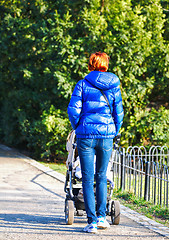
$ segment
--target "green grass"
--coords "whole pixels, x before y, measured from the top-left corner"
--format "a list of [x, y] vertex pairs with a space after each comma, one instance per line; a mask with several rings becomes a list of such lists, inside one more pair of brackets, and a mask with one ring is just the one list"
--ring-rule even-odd
[[[160, 204], [160, 200], [162, 206], [166, 206], [167, 196], [167, 190], [168, 186], [166, 182], [164, 181], [160, 181], [159, 177], [157, 178], [153, 178], [152, 175], [149, 179], [149, 200], [153, 202], [155, 198], [155, 203], [156, 205]], [[138, 196], [138, 198], [140, 198], [144, 197], [145, 183], [145, 178], [144, 174], [141, 178], [141, 174], [137, 174], [135, 178], [135, 174], [126, 174], [124, 178], [125, 180], [125, 191], [128, 192], [130, 192], [132, 188], [136, 196]], [[118, 174], [114, 175], [114, 183], [117, 189], [121, 188], [120, 187], [120, 183], [121, 179]], [[166, 176], [162, 175], [161, 179], [166, 179]], [[161, 193], [160, 191], [161, 188]], [[161, 195], [161, 200], [160, 198]]]
[[65, 163], [59, 163], [61, 162], [57, 163], [53, 163], [39, 162], [42, 164], [52, 169], [53, 170], [63, 174], [66, 175], [67, 168]]
[[169, 209], [167, 208], [162, 207], [158, 205], [155, 205], [151, 202], [149, 202], [139, 198], [132, 193], [130, 192], [124, 192], [117, 190], [118, 191], [114, 191], [114, 193], [113, 197], [114, 197], [120, 201], [123, 205], [132, 209], [148, 217], [169, 227]]
[[[134, 195], [134, 193], [128, 192], [123, 192], [119, 190], [115, 190], [113, 195], [113, 199], [115, 198], [119, 200], [123, 205], [132, 209], [148, 217], [169, 227], [169, 208], [165, 208], [158, 205], [154, 205], [152, 202], [148, 202], [143, 199], [141, 199]], [[65, 163], [59, 163], [61, 162], [55, 163], [50, 163], [40, 162], [44, 165], [56, 171], [65, 175], [67, 170], [66, 165]]]

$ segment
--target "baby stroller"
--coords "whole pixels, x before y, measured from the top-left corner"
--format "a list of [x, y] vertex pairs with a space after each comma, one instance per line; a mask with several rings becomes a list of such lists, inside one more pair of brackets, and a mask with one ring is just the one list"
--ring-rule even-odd
[[[71, 225], [73, 224], [74, 220], [74, 216], [83, 216], [85, 212], [85, 207], [83, 198], [82, 181], [80, 162], [77, 150], [75, 131], [71, 131], [67, 139], [67, 143], [66, 147], [69, 154], [66, 163], [68, 169], [67, 171], [65, 184], [64, 189], [65, 193], [66, 191], [65, 208], [65, 218], [66, 224]], [[108, 167], [107, 174], [107, 196], [106, 215], [111, 217], [112, 224], [114, 225], [118, 225], [120, 221], [120, 205], [119, 201], [115, 200], [117, 201], [112, 200], [112, 196], [114, 187], [114, 184], [111, 179], [112, 179], [112, 164], [110, 160]], [[94, 188], [95, 190], [95, 186], [94, 184]], [[113, 159], [112, 156], [111, 159]]]

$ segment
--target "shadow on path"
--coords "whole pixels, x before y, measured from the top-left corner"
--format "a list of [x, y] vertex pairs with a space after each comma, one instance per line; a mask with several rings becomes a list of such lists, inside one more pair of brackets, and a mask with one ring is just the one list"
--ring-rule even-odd
[[39, 186], [45, 190], [55, 195], [56, 196], [62, 198], [60, 199], [65, 199], [65, 197], [64, 197], [49, 189], [44, 186], [36, 181], [35, 180], [42, 175], [46, 174], [42, 172], [42, 173], [39, 174], [34, 177], [30, 182], [31, 182]]

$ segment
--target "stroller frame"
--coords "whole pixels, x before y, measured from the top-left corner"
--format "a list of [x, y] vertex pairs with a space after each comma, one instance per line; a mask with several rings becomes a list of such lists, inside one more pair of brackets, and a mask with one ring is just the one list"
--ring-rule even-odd
[[[72, 144], [72, 148], [71, 159], [69, 163], [68, 164], [68, 169], [66, 174], [66, 178], [64, 188], [65, 194], [66, 192], [65, 205], [65, 220], [66, 224], [71, 225], [73, 224], [74, 220], [74, 216], [83, 216], [85, 212], [85, 208], [84, 204], [83, 195], [80, 195], [80, 194], [82, 187], [82, 181], [78, 179], [75, 175], [73, 167], [73, 164], [75, 155], [75, 151], [77, 147], [75, 140]], [[109, 180], [107, 180], [107, 198], [106, 211], [106, 215], [111, 217], [112, 224], [114, 225], [118, 225], [120, 221], [120, 205], [119, 201], [115, 200], [112, 200], [113, 188]], [[95, 188], [95, 183], [94, 186]]]

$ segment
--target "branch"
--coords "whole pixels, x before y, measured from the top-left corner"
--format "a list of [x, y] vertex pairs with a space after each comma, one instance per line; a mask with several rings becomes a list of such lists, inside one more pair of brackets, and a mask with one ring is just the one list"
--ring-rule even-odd
[[[168, 9], [164, 9], [162, 6], [162, 10], [168, 12], [169, 12], [169, 10]], [[151, 1], [150, 2], [158, 7], [159, 7], [157, 4]]]

